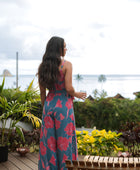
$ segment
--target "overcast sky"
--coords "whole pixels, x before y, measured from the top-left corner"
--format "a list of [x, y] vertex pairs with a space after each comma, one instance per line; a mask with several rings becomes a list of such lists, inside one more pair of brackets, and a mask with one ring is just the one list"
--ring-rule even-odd
[[0, 73], [1, 75], [4, 69], [9, 69], [12, 74], [16, 74], [16, 53], [18, 50], [19, 58], [19, 74], [36, 74], [38, 66], [40, 63], [48, 40], [53, 36], [60, 36], [64, 38], [67, 45], [68, 50], [65, 58], [73, 63], [73, 74], [140, 74], [140, 65], [139, 61], [140, 55], [140, 0], [0, 0]]

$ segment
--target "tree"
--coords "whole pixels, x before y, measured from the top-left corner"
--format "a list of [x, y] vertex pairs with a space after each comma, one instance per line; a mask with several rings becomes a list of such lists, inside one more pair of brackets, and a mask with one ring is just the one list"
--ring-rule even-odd
[[103, 85], [103, 84], [106, 80], [106, 76], [102, 74], [98, 77], [98, 82], [99, 82], [103, 83], [101, 85], [101, 90]]
[[95, 99], [104, 98], [107, 96], [107, 92], [102, 89], [103, 84], [106, 80], [106, 76], [102, 74], [98, 77], [98, 82], [101, 82], [101, 91], [100, 91], [96, 89], [93, 91], [94, 97]]
[[78, 89], [79, 87], [79, 82], [83, 79], [82, 75], [78, 74], [76, 75], [76, 79], [78, 83]]

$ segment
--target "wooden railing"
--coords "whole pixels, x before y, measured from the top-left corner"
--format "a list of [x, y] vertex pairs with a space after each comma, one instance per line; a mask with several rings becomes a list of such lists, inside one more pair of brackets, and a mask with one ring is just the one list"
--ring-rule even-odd
[[71, 161], [69, 160], [65, 160], [66, 164], [66, 166], [68, 169], [69, 170], [92, 170], [90, 169], [97, 170], [106, 170], [104, 169], [114, 170], [118, 169], [119, 170], [121, 169], [126, 170], [140, 170], [140, 157], [131, 157], [127, 158], [121, 157], [112, 157], [94, 156], [85, 156], [83, 161], [79, 161], [75, 160]]

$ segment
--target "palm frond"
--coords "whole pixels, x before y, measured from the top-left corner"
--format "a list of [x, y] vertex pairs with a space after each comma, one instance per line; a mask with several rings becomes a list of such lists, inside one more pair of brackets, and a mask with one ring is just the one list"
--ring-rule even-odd
[[4, 85], [5, 81], [5, 77], [3, 77], [3, 80], [1, 85], [0, 86], [0, 93], [1, 95]]

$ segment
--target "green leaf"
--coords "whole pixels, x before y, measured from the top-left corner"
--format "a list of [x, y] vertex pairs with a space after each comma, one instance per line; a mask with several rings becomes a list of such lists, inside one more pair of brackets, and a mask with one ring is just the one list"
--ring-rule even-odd
[[16, 127], [16, 131], [21, 138], [22, 138], [23, 142], [25, 142], [25, 140], [23, 132], [21, 127], [19, 126], [14, 126]]
[[5, 77], [3, 77], [3, 81], [1, 86], [0, 84], [0, 92], [1, 94], [4, 86], [5, 81]]
[[34, 78], [29, 85], [27, 89], [27, 92], [30, 92], [32, 88], [34, 80]]

